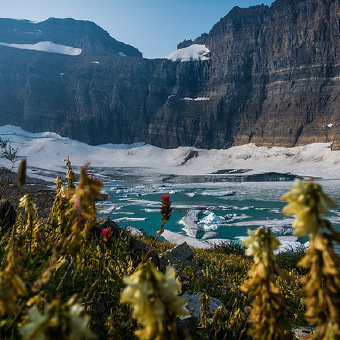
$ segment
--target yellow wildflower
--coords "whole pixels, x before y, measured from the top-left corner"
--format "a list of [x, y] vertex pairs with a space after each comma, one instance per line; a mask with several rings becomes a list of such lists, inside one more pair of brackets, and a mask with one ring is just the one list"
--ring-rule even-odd
[[269, 263], [270, 257], [273, 256], [273, 251], [279, 247], [280, 243], [278, 239], [273, 236], [271, 232], [267, 232], [265, 228], [259, 228], [254, 232], [248, 229], [248, 238], [241, 243], [245, 246], [248, 246], [246, 253], [247, 256], [254, 256], [255, 263], [263, 261], [265, 266], [268, 267]]
[[190, 314], [184, 307], [187, 301], [183, 298], [177, 297], [177, 292], [180, 288], [180, 283], [175, 277], [175, 271], [172, 267], [167, 269], [165, 275], [156, 269], [152, 262], [149, 262], [140, 266], [137, 272], [123, 279], [127, 286], [121, 294], [121, 302], [130, 302], [133, 306], [133, 312], [132, 317], [136, 319], [144, 327], [142, 330], [136, 331], [136, 335], [141, 339], [162, 339], [165, 334], [177, 331], [176, 317], [180, 315], [184, 316]]
[[6, 312], [10, 313], [16, 310], [16, 300], [18, 296], [23, 296], [27, 294], [25, 284], [19, 276], [9, 269], [4, 271], [0, 272], [0, 316], [5, 314]]
[[102, 182], [97, 179], [91, 179], [87, 174], [88, 163], [80, 169], [80, 177], [78, 187], [74, 190], [69, 190], [70, 202], [73, 206], [70, 212], [75, 211], [78, 224], [81, 228], [85, 227], [86, 222], [93, 223], [96, 215], [95, 197], [100, 195], [100, 189], [102, 186]]
[[97, 338], [88, 327], [89, 317], [83, 313], [83, 307], [78, 303], [76, 303], [74, 298], [71, 298], [67, 303], [62, 304], [59, 299], [52, 301], [50, 305], [46, 307], [44, 311], [40, 312], [37, 307], [34, 306], [28, 310], [28, 321], [20, 330], [23, 340], [46, 340], [61, 339], [68, 340], [95, 339]]
[[256, 297], [252, 304], [252, 309], [249, 317], [252, 323], [249, 333], [254, 339], [285, 339], [291, 328], [290, 323], [288, 319], [283, 297], [276, 284], [275, 274], [286, 277], [288, 276], [276, 265], [273, 251], [279, 247], [280, 243], [272, 234], [271, 232], [264, 227], [258, 229], [254, 232], [248, 231], [249, 236], [242, 244], [248, 246], [246, 254], [254, 257], [254, 263], [248, 273], [251, 278], [239, 288], [246, 293], [251, 293]]
[[67, 168], [66, 176], [65, 176], [68, 182], [68, 189], [74, 189], [75, 175], [73, 171], [69, 157], [68, 155], [66, 159], [64, 159], [65, 163], [65, 164]]
[[27, 214], [33, 219], [35, 216], [36, 211], [36, 207], [29, 193], [26, 194], [20, 198], [19, 203], [19, 208], [24, 208]]
[[288, 193], [282, 196], [282, 200], [289, 203], [283, 208], [282, 212], [288, 215], [297, 215], [292, 225], [295, 228], [294, 235], [302, 237], [305, 236], [312, 231], [316, 233], [318, 229], [322, 230], [323, 226], [320, 226], [319, 217], [324, 216], [327, 212], [326, 205], [332, 208], [337, 207], [337, 204], [325, 193], [323, 191], [320, 185], [313, 182], [303, 182], [299, 180], [295, 180], [295, 187]]

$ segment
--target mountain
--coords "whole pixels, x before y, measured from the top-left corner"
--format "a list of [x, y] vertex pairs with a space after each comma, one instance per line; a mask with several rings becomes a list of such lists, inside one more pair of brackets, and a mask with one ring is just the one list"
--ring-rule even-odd
[[[235, 7], [213, 27], [208, 34], [203, 34], [194, 41], [186, 40], [178, 45], [178, 51], [167, 59], [144, 59], [138, 50], [115, 40], [94, 23], [69, 19], [52, 19], [39, 23], [0, 18], [0, 125], [13, 124], [33, 132], [50, 131], [92, 144], [144, 142], [165, 148], [181, 146], [194, 146], [202, 148], [221, 148], [250, 143], [265, 146], [291, 146], [333, 141], [333, 148], [340, 148], [339, 128], [340, 124], [340, 62], [339, 47], [340, 25], [340, 0], [276, 0], [270, 7], [262, 5], [243, 9]], [[38, 46], [42, 51], [33, 50]]]
[[123, 53], [127, 56], [142, 57], [142, 53], [135, 48], [131, 46], [118, 41], [113, 38], [105, 31], [94, 23], [89, 21], [75, 20], [70, 18], [66, 19], [61, 19], [51, 18], [45, 21], [36, 23], [26, 20], [0, 19], [0, 42], [6, 43], [27, 44], [35, 44], [44, 41], [49, 41], [55, 43], [82, 49], [84, 54], [90, 54], [99, 55], [107, 53]]

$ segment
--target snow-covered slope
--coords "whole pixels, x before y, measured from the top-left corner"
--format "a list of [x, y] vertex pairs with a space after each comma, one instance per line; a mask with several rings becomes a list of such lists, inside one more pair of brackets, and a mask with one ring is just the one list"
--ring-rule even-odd
[[[340, 151], [332, 151], [330, 143], [322, 143], [292, 148], [272, 147], [274, 148], [261, 147], [251, 144], [234, 147], [224, 150], [205, 150], [188, 147], [182, 147], [175, 149], [163, 149], [141, 143], [132, 145], [116, 145], [110, 144], [98, 146], [92, 146], [62, 137], [54, 133], [29, 133], [18, 127], [8, 125], [0, 127], [0, 137], [5, 140], [9, 140], [14, 148], [18, 148], [18, 156], [27, 158], [28, 168], [36, 167], [64, 172], [64, 159], [69, 155], [73, 165], [80, 166], [87, 162], [91, 162], [91, 167], [110, 167], [143, 168], [143, 172], [184, 175], [203, 175], [226, 169], [248, 169], [247, 174], [273, 172], [291, 173], [304, 176], [317, 177], [328, 179], [335, 179], [340, 178]], [[197, 151], [197, 157], [193, 157], [185, 162], [188, 154], [193, 151]], [[0, 165], [6, 165], [6, 161], [0, 159]], [[35, 175], [31, 171], [29, 175]]]
[[6, 43], [0, 42], [0, 45], [3, 46], [21, 49], [30, 50], [40, 51], [44, 52], [62, 54], [67, 55], [76, 56], [81, 54], [82, 50], [81, 48], [76, 48], [68, 46], [57, 44], [47, 41], [44, 41], [33, 44], [24, 44]]
[[209, 50], [205, 45], [194, 44], [190, 46], [185, 48], [179, 49], [165, 57], [167, 59], [174, 61], [182, 61], [201, 60], [207, 60], [210, 58], [207, 56], [210, 51]]

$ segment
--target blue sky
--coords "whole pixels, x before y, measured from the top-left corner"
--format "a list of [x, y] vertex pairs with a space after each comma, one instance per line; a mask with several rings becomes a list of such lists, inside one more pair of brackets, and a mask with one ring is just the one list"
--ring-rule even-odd
[[266, 0], [176, 0], [0, 0], [0, 17], [22, 19], [27, 19], [35, 21], [41, 21], [50, 17], [63, 18], [71, 17], [77, 19], [93, 21], [104, 29], [109, 32], [111, 36], [118, 40], [136, 47], [142, 52], [145, 58], [152, 58], [163, 57], [176, 50], [177, 44], [185, 39], [193, 39], [204, 33], [208, 33], [214, 24], [227, 14], [234, 6], [247, 7], [262, 4], [269, 5], [274, 1]]

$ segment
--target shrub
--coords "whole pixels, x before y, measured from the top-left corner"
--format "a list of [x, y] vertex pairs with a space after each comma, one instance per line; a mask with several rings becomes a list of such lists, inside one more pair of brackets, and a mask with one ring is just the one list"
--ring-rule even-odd
[[228, 255], [232, 254], [237, 255], [244, 255], [245, 253], [246, 247], [241, 244], [234, 242], [224, 242], [222, 243], [216, 244], [213, 246], [213, 250], [217, 253], [220, 254], [224, 254]]

